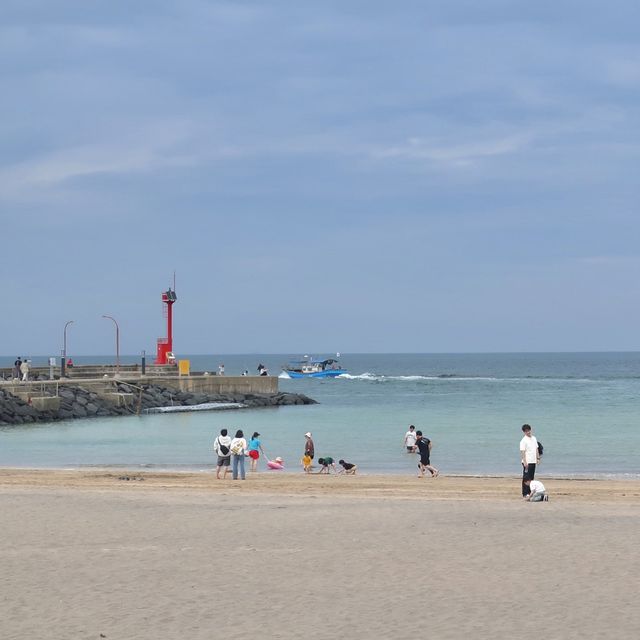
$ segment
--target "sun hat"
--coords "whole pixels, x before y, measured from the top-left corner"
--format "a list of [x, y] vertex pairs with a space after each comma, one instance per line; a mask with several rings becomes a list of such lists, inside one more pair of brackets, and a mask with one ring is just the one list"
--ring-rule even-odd
[[305, 432], [305, 437], [310, 437], [312, 436], [311, 432], [307, 432], [306, 434]]

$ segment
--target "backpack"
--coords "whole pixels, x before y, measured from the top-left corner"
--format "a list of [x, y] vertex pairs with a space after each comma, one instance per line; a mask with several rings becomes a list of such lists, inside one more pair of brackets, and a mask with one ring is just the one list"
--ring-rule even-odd
[[244, 451], [244, 450], [243, 446], [241, 442], [237, 442], [231, 451], [234, 455], [243, 455]]
[[540, 441], [538, 441], [538, 454], [541, 458], [542, 456], [544, 451], [544, 447]]

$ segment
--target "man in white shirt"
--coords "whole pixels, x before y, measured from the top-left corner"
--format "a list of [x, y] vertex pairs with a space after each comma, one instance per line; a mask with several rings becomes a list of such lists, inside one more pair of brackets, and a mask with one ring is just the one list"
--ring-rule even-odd
[[533, 480], [535, 476], [536, 466], [539, 461], [539, 456], [537, 439], [533, 436], [531, 426], [526, 424], [521, 427], [524, 435], [520, 443], [520, 449], [521, 461], [523, 469], [522, 490], [522, 497], [528, 497], [531, 491], [527, 483], [525, 485], [525, 479]]
[[409, 429], [405, 435], [404, 444], [406, 448], [408, 453], [414, 453], [416, 450], [416, 442], [417, 438], [414, 425], [410, 425]]
[[524, 497], [524, 499], [531, 502], [548, 501], [548, 497], [546, 493], [546, 490], [542, 482], [535, 480], [526, 479], [525, 482], [530, 490], [530, 494]]

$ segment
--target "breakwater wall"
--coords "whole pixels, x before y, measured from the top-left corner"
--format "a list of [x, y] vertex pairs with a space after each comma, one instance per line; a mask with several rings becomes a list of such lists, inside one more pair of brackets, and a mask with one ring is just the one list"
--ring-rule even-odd
[[[194, 371], [189, 375], [179, 376], [175, 366], [147, 365], [145, 375], [143, 375], [141, 366], [137, 364], [121, 365], [119, 369], [112, 365], [83, 365], [66, 368], [65, 377], [61, 379], [59, 367], [31, 367], [29, 374], [29, 381], [43, 383], [57, 381], [61, 384], [67, 384], [71, 381], [94, 381], [108, 379], [121, 379], [129, 382], [150, 383], [161, 380], [161, 384], [185, 391], [211, 393], [241, 392], [248, 393], [278, 393], [278, 376], [222, 376]], [[13, 368], [0, 368], [0, 384], [18, 383]]]
[[6, 426], [84, 418], [139, 414], [148, 409], [175, 406], [191, 406], [208, 403], [235, 404], [245, 408], [314, 404], [314, 400], [302, 394], [277, 392], [277, 378], [274, 392], [252, 391], [257, 386], [260, 390], [274, 387], [263, 380], [256, 384], [241, 384], [237, 390], [233, 382], [221, 382], [222, 375], [215, 384], [207, 382], [190, 388], [185, 382], [188, 378], [174, 379], [164, 378], [160, 380], [147, 378], [132, 381], [119, 379], [75, 380], [23, 383], [5, 383], [0, 386], [0, 426]]

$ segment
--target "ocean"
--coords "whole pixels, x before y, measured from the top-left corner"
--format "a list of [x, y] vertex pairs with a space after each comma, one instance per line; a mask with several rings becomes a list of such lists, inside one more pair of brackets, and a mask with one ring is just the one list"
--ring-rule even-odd
[[[247, 436], [258, 430], [268, 457], [283, 456], [288, 472], [299, 472], [305, 432], [313, 432], [317, 457], [328, 456], [356, 463], [361, 473], [416, 474], [417, 458], [404, 452], [403, 437], [412, 423], [433, 441], [432, 463], [443, 474], [508, 475], [521, 473], [518, 448], [523, 423], [531, 424], [545, 451], [538, 473], [542, 476], [640, 478], [640, 352], [622, 353], [431, 354], [341, 354], [340, 361], [349, 373], [336, 379], [280, 379], [280, 390], [305, 393], [320, 402], [316, 405], [233, 411], [186, 413], [83, 420], [0, 429], [0, 467], [68, 468], [103, 467], [210, 471], [216, 462], [211, 445], [220, 428], [243, 429]], [[223, 362], [227, 375], [238, 375], [247, 368], [253, 375], [259, 362], [269, 367], [270, 374], [279, 375], [281, 365], [302, 355], [190, 355], [192, 370], [213, 372]], [[114, 361], [112, 356], [73, 357], [77, 364]], [[10, 366], [14, 357], [0, 358], [0, 366]], [[33, 364], [46, 363], [46, 358], [33, 357]], [[135, 362], [137, 358], [124, 356], [121, 362]], [[308, 354], [331, 357], [336, 354]]]

